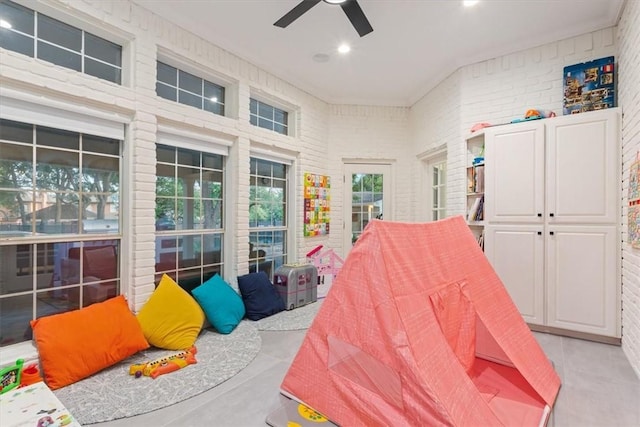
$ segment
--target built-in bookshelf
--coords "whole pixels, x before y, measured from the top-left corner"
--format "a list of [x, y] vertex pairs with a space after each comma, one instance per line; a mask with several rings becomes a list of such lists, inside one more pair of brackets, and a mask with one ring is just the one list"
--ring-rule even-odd
[[484, 199], [485, 195], [484, 162], [484, 147], [485, 137], [483, 129], [473, 133], [466, 138], [466, 151], [466, 216], [467, 222], [477, 239], [481, 247], [483, 247], [484, 237]]

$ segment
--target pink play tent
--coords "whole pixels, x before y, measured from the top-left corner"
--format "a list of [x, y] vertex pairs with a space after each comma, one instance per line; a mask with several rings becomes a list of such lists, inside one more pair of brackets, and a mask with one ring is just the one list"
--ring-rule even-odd
[[560, 380], [500, 282], [461, 216], [432, 223], [413, 224], [374, 220], [366, 228], [349, 255], [312, 325], [282, 384], [282, 392], [314, 409], [341, 426], [539, 426], [545, 424], [560, 387]]

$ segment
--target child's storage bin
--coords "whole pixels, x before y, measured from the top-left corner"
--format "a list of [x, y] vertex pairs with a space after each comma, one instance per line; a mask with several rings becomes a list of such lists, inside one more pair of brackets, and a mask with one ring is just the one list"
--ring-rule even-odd
[[280, 295], [285, 303], [286, 310], [289, 310], [317, 301], [317, 271], [316, 267], [310, 264], [284, 264], [276, 269], [273, 282]]

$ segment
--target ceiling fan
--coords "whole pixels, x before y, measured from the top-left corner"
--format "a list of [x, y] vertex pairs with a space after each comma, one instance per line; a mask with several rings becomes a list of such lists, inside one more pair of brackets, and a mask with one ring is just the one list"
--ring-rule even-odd
[[303, 0], [280, 19], [273, 24], [284, 29], [314, 6], [322, 1], [334, 5], [340, 5], [342, 9], [360, 36], [361, 38], [374, 30], [356, 0]]

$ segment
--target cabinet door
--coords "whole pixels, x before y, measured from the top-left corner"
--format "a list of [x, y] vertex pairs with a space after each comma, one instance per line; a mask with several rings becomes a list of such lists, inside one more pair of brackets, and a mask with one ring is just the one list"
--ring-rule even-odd
[[544, 125], [541, 121], [486, 129], [485, 138], [486, 143], [485, 154], [485, 222], [513, 222], [542, 223], [544, 196]]
[[539, 325], [544, 325], [544, 238], [541, 225], [487, 225], [485, 229], [485, 254], [503, 283], [509, 294], [526, 322]]
[[618, 117], [616, 111], [603, 111], [560, 117], [548, 121], [546, 154], [547, 162], [547, 214], [549, 223], [583, 223], [614, 224], [619, 217], [618, 200], [620, 196], [617, 182], [620, 178], [619, 165]]
[[617, 266], [620, 257], [616, 242], [616, 226], [549, 226], [547, 234], [547, 322], [549, 326], [614, 337], [620, 337], [619, 323], [620, 309], [620, 277]]

